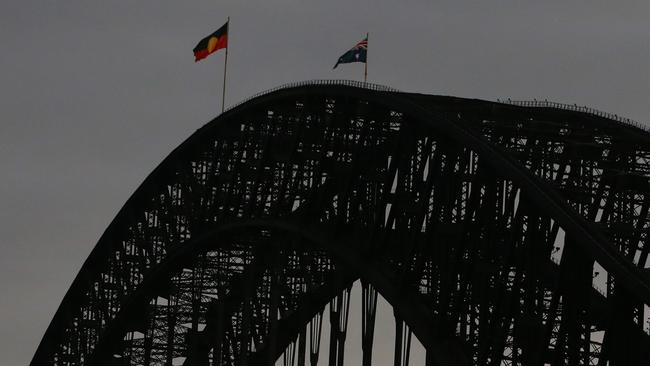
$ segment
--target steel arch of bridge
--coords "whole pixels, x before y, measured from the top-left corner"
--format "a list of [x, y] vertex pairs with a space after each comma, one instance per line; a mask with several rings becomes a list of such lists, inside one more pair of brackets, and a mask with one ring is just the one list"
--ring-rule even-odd
[[323, 82], [280, 89], [254, 98], [217, 117], [172, 152], [135, 192], [103, 235], [70, 288], [36, 352], [31, 365], [130, 364], [270, 364], [287, 349], [290, 363], [317, 362], [323, 308], [329, 303], [331, 323], [330, 365], [342, 365], [350, 282], [360, 277], [364, 284], [363, 364], [371, 363], [376, 290], [395, 308], [397, 333], [395, 364], [406, 364], [411, 330], [427, 349], [426, 364], [648, 364], [650, 343], [645, 325], [650, 297], [648, 274], [650, 139], [647, 132], [597, 116], [551, 108], [526, 108], [476, 100], [402, 93], [337, 82]]

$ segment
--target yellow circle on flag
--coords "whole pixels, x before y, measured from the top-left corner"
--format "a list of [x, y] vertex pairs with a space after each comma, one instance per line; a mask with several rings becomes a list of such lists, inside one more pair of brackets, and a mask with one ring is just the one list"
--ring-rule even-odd
[[212, 52], [215, 50], [219, 39], [216, 37], [211, 37], [209, 41], [208, 42], [208, 52]]

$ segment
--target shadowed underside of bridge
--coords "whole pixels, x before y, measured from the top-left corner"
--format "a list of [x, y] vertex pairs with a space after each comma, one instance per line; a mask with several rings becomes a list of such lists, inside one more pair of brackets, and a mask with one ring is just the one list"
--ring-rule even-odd
[[[403, 93], [347, 83], [324, 82], [284, 88], [252, 99], [224, 113], [192, 135], [157, 167], [127, 202], [96, 245], [64, 299], [33, 358], [32, 365], [272, 365], [284, 354], [284, 365], [317, 364], [323, 342], [330, 358], [319, 362], [342, 366], [346, 340], [362, 347], [363, 365], [371, 365], [378, 292], [392, 305], [395, 318], [395, 365], [407, 365], [412, 333], [423, 344], [426, 365], [615, 365], [650, 364], [650, 339], [647, 328], [650, 287], [649, 277], [650, 135], [637, 128], [589, 114], [549, 108], [527, 108], [476, 100]], [[357, 340], [346, 339], [351, 286], [358, 279], [362, 285], [362, 338]], [[329, 339], [321, 339], [324, 315], [329, 319]]]

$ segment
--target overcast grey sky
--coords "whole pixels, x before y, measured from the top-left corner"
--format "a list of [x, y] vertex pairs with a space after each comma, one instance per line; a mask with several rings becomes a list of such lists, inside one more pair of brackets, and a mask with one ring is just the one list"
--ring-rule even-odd
[[227, 104], [286, 82], [318, 78], [361, 79], [364, 70], [360, 63], [331, 68], [339, 56], [369, 32], [369, 80], [407, 91], [481, 98], [544, 99], [586, 105], [642, 121], [650, 120], [650, 2], [646, 1], [422, 1], [292, 0], [240, 1], [192, 0], [1, 0], [0, 5], [0, 165], [0, 365], [27, 365], [63, 296], [83, 262], [110, 221], [141, 181], [172, 149], [220, 111], [223, 51], [195, 65], [191, 50], [197, 42], [231, 17]]

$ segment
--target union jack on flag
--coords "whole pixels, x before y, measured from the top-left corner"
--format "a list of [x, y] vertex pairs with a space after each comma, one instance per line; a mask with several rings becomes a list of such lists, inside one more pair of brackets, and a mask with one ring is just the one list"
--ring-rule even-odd
[[367, 37], [360, 41], [356, 45], [346, 52], [341, 56], [339, 58], [334, 66], [334, 70], [339, 64], [345, 63], [360, 62], [366, 63], [367, 58], [368, 40]]

